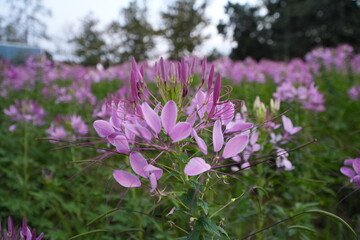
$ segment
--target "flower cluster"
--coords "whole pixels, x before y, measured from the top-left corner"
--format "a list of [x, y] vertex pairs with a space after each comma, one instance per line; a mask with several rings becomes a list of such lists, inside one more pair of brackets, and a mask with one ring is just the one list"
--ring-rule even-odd
[[[177, 172], [182, 172], [188, 176], [195, 176], [221, 167], [223, 162], [236, 156], [249, 145], [249, 131], [254, 124], [234, 119], [235, 115], [240, 103], [225, 99], [228, 93], [221, 95], [221, 75], [214, 76], [214, 66], [211, 66], [208, 74], [206, 60], [202, 61], [202, 73], [200, 87], [194, 91], [189, 87], [193, 77], [192, 71], [195, 63], [195, 59], [183, 60], [179, 63], [169, 62], [162, 59], [156, 64], [157, 84], [160, 94], [160, 98], [149, 91], [143, 79], [143, 71], [134, 60], [132, 61], [131, 82], [131, 100], [119, 100], [108, 103], [108, 108], [110, 112], [108, 120], [96, 120], [93, 125], [98, 135], [115, 148], [117, 153], [129, 155], [129, 166], [136, 175], [127, 171], [118, 169], [113, 172], [114, 179], [123, 187], [141, 187], [141, 182], [138, 176], [148, 180], [151, 186], [150, 191], [155, 191], [159, 180], [165, 171], [172, 169]], [[190, 156], [183, 166], [177, 162], [170, 162], [164, 156], [172, 153], [177, 154], [181, 153]], [[150, 151], [156, 152], [157, 156], [147, 161], [142, 153], [146, 153]], [[191, 146], [197, 147], [200, 151], [195, 152], [183, 151]], [[209, 134], [213, 143], [207, 143]]]
[[360, 85], [357, 85], [348, 90], [348, 95], [353, 101], [357, 101], [360, 97]]
[[88, 128], [80, 116], [76, 115], [58, 115], [56, 119], [52, 122], [50, 126], [46, 131], [47, 134], [49, 134], [51, 138], [58, 139], [72, 139], [76, 136], [82, 136], [88, 133]]
[[344, 165], [347, 167], [341, 167], [340, 169], [341, 173], [350, 178], [350, 183], [352, 183], [356, 185], [358, 187], [360, 187], [360, 158], [356, 158], [354, 159], [347, 159], [344, 161]]
[[[40, 126], [44, 124], [44, 123], [43, 119], [46, 114], [44, 109], [34, 100], [16, 100], [14, 105], [10, 105], [9, 109], [4, 109], [4, 113], [9, 116], [10, 116], [12, 121], [17, 122], [25, 122], [31, 124], [35, 126]], [[9, 127], [9, 131], [14, 131], [18, 125], [14, 124]]]
[[22, 226], [17, 229], [14, 225], [11, 217], [8, 217], [8, 223], [7, 227], [2, 230], [1, 222], [0, 225], [0, 239], [3, 240], [39, 240], [43, 239], [44, 233], [41, 233], [41, 234], [37, 236], [36, 231], [35, 229], [31, 230], [27, 224], [26, 218], [23, 218]]

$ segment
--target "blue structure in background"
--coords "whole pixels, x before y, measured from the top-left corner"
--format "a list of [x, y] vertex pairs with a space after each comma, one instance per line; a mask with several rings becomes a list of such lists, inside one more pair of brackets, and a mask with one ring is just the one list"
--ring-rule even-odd
[[38, 55], [42, 53], [41, 49], [37, 47], [32, 47], [25, 45], [10, 43], [0, 43], [0, 59], [4, 59], [9, 61], [13, 63], [23, 63], [30, 56], [34, 55]]

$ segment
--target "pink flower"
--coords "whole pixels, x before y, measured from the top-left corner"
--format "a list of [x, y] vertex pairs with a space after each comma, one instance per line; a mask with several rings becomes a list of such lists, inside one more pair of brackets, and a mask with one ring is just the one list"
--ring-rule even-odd
[[[134, 172], [140, 176], [146, 178], [150, 181], [151, 191], [155, 190], [157, 186], [157, 182], [161, 177], [163, 173], [163, 170], [152, 165], [147, 163], [146, 159], [138, 152], [132, 152], [129, 156], [131, 166]], [[128, 188], [135, 187], [140, 187], [141, 185], [140, 179], [136, 176], [132, 174], [125, 171], [119, 170], [114, 170], [113, 176], [118, 183], [123, 186]]]
[[340, 169], [341, 173], [345, 175], [350, 178], [350, 182], [355, 184], [356, 186], [360, 187], [360, 158], [357, 158], [353, 159], [348, 159], [344, 161], [344, 165], [351, 166], [352, 166], [352, 169], [348, 167], [341, 167]]

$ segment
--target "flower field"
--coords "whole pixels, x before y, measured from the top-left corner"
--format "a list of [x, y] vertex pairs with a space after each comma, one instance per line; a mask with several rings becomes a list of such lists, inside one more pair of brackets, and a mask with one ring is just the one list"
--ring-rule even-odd
[[360, 57], [348, 44], [334, 48], [316, 48], [301, 59], [293, 59], [287, 62], [264, 60], [258, 62], [249, 58], [238, 62], [227, 59], [220, 59], [210, 62], [203, 58], [189, 57], [173, 63], [162, 58], [154, 63], [132, 61], [105, 69], [100, 66], [93, 68], [50, 61], [43, 56], [31, 57], [21, 67], [5, 62], [0, 63], [0, 187], [0, 239], [18, 239], [10, 237], [17, 235], [27, 239], [152, 239], [355, 239], [360, 232], [359, 186], [360, 181]]

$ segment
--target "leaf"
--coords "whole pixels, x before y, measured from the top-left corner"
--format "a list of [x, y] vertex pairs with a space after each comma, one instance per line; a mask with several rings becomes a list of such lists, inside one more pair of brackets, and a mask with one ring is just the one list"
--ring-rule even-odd
[[203, 210], [206, 216], [208, 213], [209, 207], [207, 203], [203, 200], [202, 199], [198, 199], [198, 204]]
[[202, 229], [210, 233], [219, 237], [221, 236], [217, 225], [213, 223], [212, 223], [210, 219], [203, 215], [197, 220], [196, 224], [198, 229]]
[[352, 232], [356, 238], [357, 239], [358, 239], [357, 235], [353, 228], [345, 221], [341, 218], [334, 214], [323, 210], [315, 209], [313, 210], [308, 210], [304, 212], [307, 213], [316, 213], [324, 215], [332, 218], [345, 226], [348, 230]]
[[69, 238], [69, 240], [74, 239], [85, 236], [96, 233], [103, 232], [107, 232], [107, 230], [103, 229], [97, 229], [95, 230], [90, 231], [83, 233], [79, 234]]
[[317, 232], [313, 229], [305, 226], [299, 225], [291, 225], [293, 226], [289, 226], [288, 229], [295, 229], [304, 230], [315, 233]]
[[114, 212], [118, 211], [120, 209], [116, 208], [114, 208], [110, 210], [105, 212], [105, 213], [102, 214], [92, 220], [87, 224], [88, 226], [92, 224], [97, 221], [98, 221], [103, 218]]
[[197, 197], [195, 195], [195, 190], [193, 189], [189, 189], [187, 193], [183, 194], [180, 196], [180, 200], [192, 211], [194, 211], [197, 205]]
[[203, 215], [201, 216], [200, 216], [196, 223], [196, 225], [197, 229], [204, 230], [213, 235], [215, 235], [219, 237], [221, 237], [221, 232], [229, 238], [228, 234], [227, 233], [222, 227], [218, 226], [212, 222], [209, 218]]

